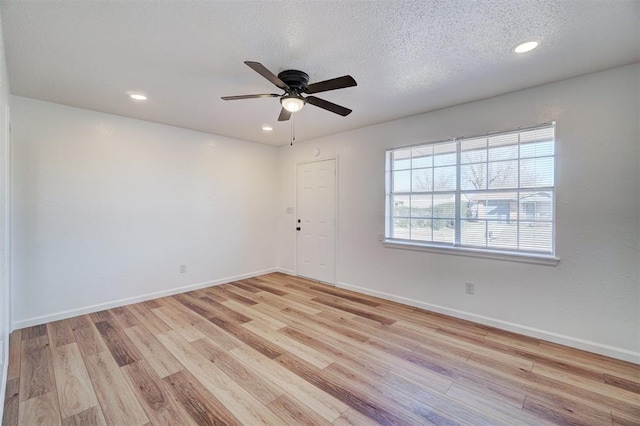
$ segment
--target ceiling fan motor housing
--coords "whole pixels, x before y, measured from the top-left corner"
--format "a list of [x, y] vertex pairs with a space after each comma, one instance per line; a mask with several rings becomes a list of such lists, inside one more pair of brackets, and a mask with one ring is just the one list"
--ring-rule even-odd
[[278, 73], [278, 78], [293, 90], [297, 94], [303, 92], [309, 81], [309, 76], [304, 72], [296, 70], [286, 70]]

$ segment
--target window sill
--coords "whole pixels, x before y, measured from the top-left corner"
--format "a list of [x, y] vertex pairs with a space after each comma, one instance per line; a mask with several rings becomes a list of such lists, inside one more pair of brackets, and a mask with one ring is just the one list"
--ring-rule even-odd
[[431, 245], [406, 241], [388, 239], [382, 241], [384, 247], [390, 248], [412, 250], [473, 257], [517, 262], [552, 266], [556, 266], [560, 261], [559, 257], [545, 255], [541, 255], [522, 253], [516, 253], [460, 247], [454, 247]]

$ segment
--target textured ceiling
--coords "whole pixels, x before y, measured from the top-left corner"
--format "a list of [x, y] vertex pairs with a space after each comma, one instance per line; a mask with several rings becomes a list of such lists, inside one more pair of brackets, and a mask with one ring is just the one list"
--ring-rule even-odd
[[[354, 76], [359, 86], [317, 95], [355, 110], [345, 118], [308, 105], [296, 117], [296, 140], [309, 139], [492, 96], [553, 81], [639, 61], [639, 1], [457, 0], [272, 2], [240, 1], [128, 1], [77, 1], [35, 2], [2, 0], [0, 8], [12, 94], [274, 145], [288, 144], [291, 124], [276, 121], [280, 108], [277, 98], [223, 102], [219, 96], [258, 93], [281, 92], [242, 62], [246, 60], [259, 61], [276, 74], [285, 69], [306, 70], [312, 83], [346, 74]], [[542, 47], [528, 54], [518, 55], [511, 51], [518, 42], [538, 38]], [[150, 96], [148, 102], [134, 102], [124, 95], [128, 91], [140, 91]], [[263, 124], [273, 125], [274, 131], [267, 134], [260, 129]]]

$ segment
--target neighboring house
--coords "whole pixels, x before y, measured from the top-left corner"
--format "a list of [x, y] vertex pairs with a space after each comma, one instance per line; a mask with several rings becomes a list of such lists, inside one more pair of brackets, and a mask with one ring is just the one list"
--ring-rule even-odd
[[[513, 192], [500, 192], [502, 193], [484, 194], [474, 196], [468, 201], [467, 219], [496, 219], [501, 223], [509, 223], [518, 217], [518, 202], [517, 193]], [[551, 219], [552, 213], [552, 193], [542, 191], [524, 196], [520, 200], [520, 214], [519, 218], [521, 221], [532, 220], [546, 220]]]

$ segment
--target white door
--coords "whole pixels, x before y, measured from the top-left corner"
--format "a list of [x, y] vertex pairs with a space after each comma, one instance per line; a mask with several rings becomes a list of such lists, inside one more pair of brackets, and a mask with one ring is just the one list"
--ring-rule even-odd
[[336, 192], [336, 170], [335, 159], [302, 164], [297, 165], [297, 192], [296, 227], [297, 239], [296, 266], [298, 275], [324, 282], [334, 284], [335, 276], [335, 214]]

